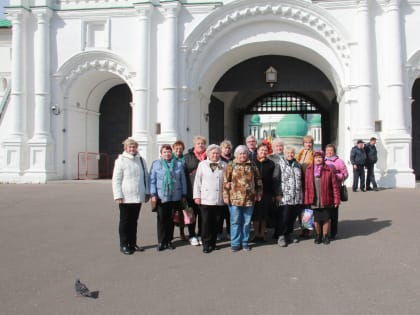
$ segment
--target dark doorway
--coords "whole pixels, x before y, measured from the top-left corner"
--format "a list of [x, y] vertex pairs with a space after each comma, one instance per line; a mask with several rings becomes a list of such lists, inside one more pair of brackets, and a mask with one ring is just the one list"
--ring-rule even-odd
[[413, 85], [412, 94], [413, 101], [411, 110], [412, 118], [412, 167], [415, 173], [416, 180], [420, 180], [420, 79], [417, 79]]
[[208, 116], [209, 122], [209, 144], [217, 144], [221, 143], [224, 139], [224, 103], [212, 95], [211, 100], [209, 107], [209, 112]]
[[99, 164], [99, 178], [111, 178], [115, 160], [123, 150], [122, 143], [125, 139], [131, 135], [132, 123], [132, 113], [130, 103], [132, 100], [132, 95], [130, 89], [125, 83], [111, 88], [105, 95], [102, 100], [100, 107], [99, 132], [99, 149], [101, 154], [101, 158]]
[[[216, 84], [212, 94], [224, 104], [225, 121], [223, 126], [227, 126], [224, 137], [235, 143], [243, 143], [244, 131], [244, 117], [255, 102], [265, 96], [286, 93], [297, 95], [302, 99], [310, 100], [316, 107], [315, 111], [309, 111], [303, 108], [292, 110], [281, 108], [274, 109], [269, 106], [264, 114], [285, 113], [295, 112], [303, 117], [314, 112], [322, 115], [322, 144], [331, 143], [337, 144], [338, 138], [338, 126], [339, 108], [337, 103], [335, 91], [331, 83], [324, 73], [312, 64], [296, 58], [277, 55], [267, 55], [252, 58], [235, 65], [226, 72]], [[277, 82], [273, 84], [267, 84], [265, 72], [272, 67], [277, 71]], [[212, 128], [209, 135], [212, 139], [212, 132], [217, 132]]]

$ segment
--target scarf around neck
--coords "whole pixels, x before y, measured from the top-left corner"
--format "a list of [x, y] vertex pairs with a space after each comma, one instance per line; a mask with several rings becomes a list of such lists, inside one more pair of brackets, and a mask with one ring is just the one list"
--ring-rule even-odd
[[163, 185], [163, 191], [165, 196], [167, 196], [171, 195], [174, 189], [174, 186], [175, 180], [173, 176], [174, 163], [175, 159], [173, 158], [172, 157], [171, 161], [167, 161], [162, 158], [161, 160], [161, 164], [164, 170]]
[[316, 165], [314, 163], [314, 176], [316, 177], [320, 177], [321, 175], [321, 169], [323, 165], [324, 164]]
[[203, 153], [198, 153], [195, 149], [193, 152], [195, 156], [196, 156], [199, 161], [202, 161], [206, 159], [206, 151], [201, 152]]

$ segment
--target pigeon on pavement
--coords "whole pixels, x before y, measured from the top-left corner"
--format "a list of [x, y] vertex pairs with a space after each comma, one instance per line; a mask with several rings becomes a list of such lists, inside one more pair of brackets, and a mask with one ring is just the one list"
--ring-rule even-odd
[[81, 296], [86, 297], [97, 298], [97, 296], [96, 292], [90, 292], [86, 285], [79, 281], [81, 280], [77, 279], [76, 278], [75, 286], [76, 296]]

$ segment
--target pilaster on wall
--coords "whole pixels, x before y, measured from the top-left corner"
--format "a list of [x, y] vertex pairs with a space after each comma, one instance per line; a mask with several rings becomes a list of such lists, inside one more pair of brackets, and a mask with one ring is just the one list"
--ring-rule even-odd
[[37, 30], [35, 34], [34, 46], [34, 73], [35, 77], [34, 84], [35, 97], [34, 120], [34, 132], [33, 137], [28, 141], [29, 153], [29, 169], [25, 171], [25, 178], [32, 182], [45, 182], [50, 178], [55, 178], [55, 168], [53, 156], [54, 146], [50, 130], [51, 118], [51, 113], [50, 109], [51, 105], [50, 72], [50, 19], [52, 16], [52, 11], [48, 8], [36, 8], [31, 11], [35, 16], [37, 20]]
[[3, 156], [3, 164], [0, 170], [1, 173], [0, 182], [20, 182], [24, 171], [27, 167], [27, 145], [26, 122], [26, 86], [25, 73], [26, 59], [24, 53], [26, 49], [25, 45], [26, 41], [26, 31], [28, 14], [26, 10], [22, 8], [16, 8], [8, 10], [8, 17], [11, 21], [13, 30], [12, 37], [12, 57], [11, 84], [10, 103], [8, 107], [8, 114], [10, 121], [10, 129], [2, 144]]
[[157, 137], [158, 144], [169, 143], [176, 141], [178, 134], [177, 104], [178, 80], [178, 74], [177, 70], [178, 64], [178, 16], [181, 5], [177, 2], [170, 2], [168, 3], [162, 3], [162, 8], [165, 19], [163, 31], [164, 42], [162, 64], [163, 73], [161, 73], [162, 88], [161, 93], [161, 98], [158, 105], [158, 121], [161, 127], [160, 133]]
[[357, 39], [358, 37], [357, 54], [358, 76], [356, 85], [358, 98], [357, 105], [357, 113], [364, 113], [358, 116], [357, 121], [357, 126], [353, 135], [353, 139], [368, 139], [373, 136], [374, 128], [374, 120], [373, 115], [374, 109], [377, 105], [373, 97], [373, 61], [374, 63], [372, 44], [373, 33], [371, 22], [373, 19], [371, 18], [370, 1], [366, 0], [357, 0], [357, 7], [356, 15], [357, 25]]
[[387, 92], [385, 105], [387, 114], [384, 118], [383, 126], [384, 130], [382, 137], [387, 152], [386, 161], [387, 168], [381, 181], [385, 187], [415, 187], [415, 176], [413, 171], [410, 166], [411, 148], [411, 137], [408, 125], [405, 119], [405, 109], [410, 108], [404, 90], [404, 78], [402, 32], [401, 29], [402, 22], [400, 8], [401, 0], [386, 0], [384, 6], [386, 23], [384, 23], [384, 33], [387, 34], [384, 45], [385, 47], [384, 53], [386, 60], [387, 67], [386, 76], [386, 88]]
[[138, 36], [136, 77], [134, 81], [134, 88], [132, 108], [132, 136], [137, 141], [144, 151], [147, 146], [143, 146], [149, 141], [148, 128], [148, 124], [147, 117], [149, 117], [148, 113], [150, 86], [150, 70], [149, 66], [150, 62], [150, 33], [151, 17], [153, 13], [153, 6], [150, 4], [135, 5], [137, 14], [138, 24]]

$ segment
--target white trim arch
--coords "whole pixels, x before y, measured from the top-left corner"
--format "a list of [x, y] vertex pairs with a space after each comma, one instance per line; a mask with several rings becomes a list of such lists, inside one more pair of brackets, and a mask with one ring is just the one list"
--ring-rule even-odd
[[408, 77], [409, 83], [408, 81], [408, 86], [410, 89], [409, 94], [411, 98], [411, 90], [416, 80], [420, 78], [420, 50], [415, 53], [409, 58], [407, 68], [408, 66]]
[[[225, 6], [221, 7], [203, 21], [186, 39], [183, 46], [185, 54], [185, 63], [188, 67], [182, 82], [183, 87], [188, 86], [192, 91], [200, 87], [206, 95], [213, 89], [201, 82], [208, 71], [217, 72], [214, 68], [214, 62], [219, 58], [228, 56], [234, 49], [253, 43], [255, 50], [246, 52], [246, 48], [229, 68], [224, 68], [225, 72], [233, 65], [252, 57], [269, 54], [286, 55], [293, 56], [311, 63], [325, 73], [336, 89], [337, 95], [341, 94], [343, 83], [348, 81], [348, 67], [350, 60], [350, 51], [348, 45], [348, 36], [338, 22], [322, 9], [307, 2], [299, 0], [295, 1], [286, 0], [280, 4], [276, 1], [237, 1]], [[278, 45], [279, 41], [296, 46], [292, 49], [286, 45]], [[296, 51], [296, 47], [303, 47], [306, 49]], [[259, 50], [257, 44], [264, 44]], [[301, 56], [295, 55], [301, 51]], [[313, 53], [318, 56], [314, 58]]]
[[55, 75], [58, 90], [63, 94], [56, 94], [56, 102], [62, 106], [63, 114], [62, 126], [55, 128], [55, 137], [62, 138], [62, 147], [57, 149], [65, 162], [63, 166], [63, 178], [69, 179], [78, 177], [78, 152], [99, 152], [99, 128], [100, 106], [102, 99], [109, 90], [115, 86], [122, 84], [127, 84], [133, 97], [134, 93], [133, 82], [135, 78], [130, 66], [117, 55], [102, 51], [90, 51], [80, 53], [72, 57], [63, 64]]
[[87, 73], [94, 71], [111, 73], [121, 78], [124, 82], [128, 84], [131, 90], [133, 91], [133, 85], [132, 80], [134, 76], [134, 73], [131, 66], [126, 63], [123, 59], [116, 55], [109, 52], [101, 51], [90, 51], [77, 54], [64, 63], [57, 72], [55, 76], [59, 78], [59, 85], [64, 96], [67, 96], [75, 81], [82, 76]]

